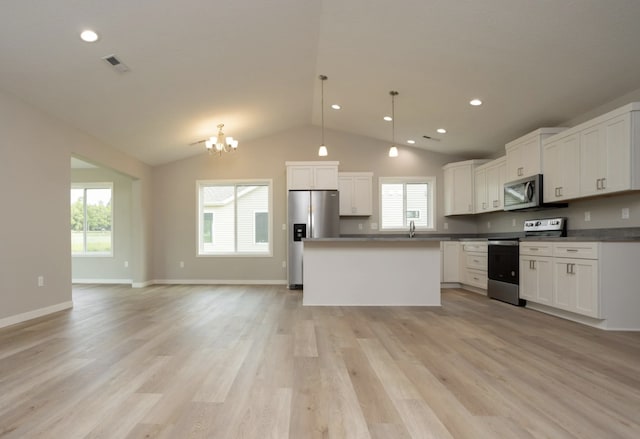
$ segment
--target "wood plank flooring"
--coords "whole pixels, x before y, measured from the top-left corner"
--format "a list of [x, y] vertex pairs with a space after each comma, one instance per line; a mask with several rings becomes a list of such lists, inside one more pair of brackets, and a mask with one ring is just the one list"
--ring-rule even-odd
[[0, 330], [0, 438], [493, 438], [640, 438], [640, 333], [605, 332], [491, 300], [460, 290], [444, 290], [442, 308], [302, 307], [301, 292], [275, 286], [156, 286], [140, 289], [118, 286], [75, 286], [73, 309]]

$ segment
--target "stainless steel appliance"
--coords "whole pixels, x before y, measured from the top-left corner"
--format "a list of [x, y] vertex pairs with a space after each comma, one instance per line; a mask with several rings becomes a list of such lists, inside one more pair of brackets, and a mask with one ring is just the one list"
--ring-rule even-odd
[[339, 237], [339, 192], [335, 190], [291, 190], [288, 194], [288, 229], [289, 233], [288, 246], [288, 283], [290, 289], [298, 289], [303, 287], [303, 238]]
[[504, 211], [519, 210], [540, 210], [544, 208], [552, 208], [567, 207], [567, 203], [544, 203], [543, 196], [543, 175], [539, 174], [506, 183], [504, 184]]
[[[489, 238], [488, 245], [488, 276], [487, 293], [488, 297], [523, 307], [527, 302], [519, 297], [519, 242], [520, 238], [516, 237]], [[540, 236], [558, 237], [566, 236], [566, 218], [548, 218], [527, 220], [524, 224], [525, 237]]]

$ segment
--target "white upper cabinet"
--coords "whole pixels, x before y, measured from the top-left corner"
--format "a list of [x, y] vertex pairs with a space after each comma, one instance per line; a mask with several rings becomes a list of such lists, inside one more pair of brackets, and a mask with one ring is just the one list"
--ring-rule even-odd
[[292, 190], [307, 190], [311, 189], [322, 190], [338, 190], [338, 168], [339, 162], [322, 162], [286, 162], [287, 172], [287, 189]]
[[550, 136], [561, 132], [567, 128], [557, 127], [555, 128], [541, 128], [506, 144], [506, 181], [509, 182], [533, 175], [542, 173], [542, 141]]
[[567, 200], [632, 190], [640, 190], [640, 103], [632, 103], [544, 140], [544, 200], [548, 202]]
[[339, 175], [340, 211], [340, 216], [368, 216], [372, 215], [372, 181], [373, 173], [369, 172], [352, 172], [354, 173], [341, 172]]
[[471, 160], [447, 164], [443, 167], [444, 179], [444, 193], [445, 198], [444, 203], [445, 215], [474, 214], [475, 183], [474, 180], [476, 167], [486, 162], [486, 160]]
[[575, 133], [564, 136], [564, 133], [549, 139], [545, 140], [543, 148], [543, 166], [545, 170], [543, 180], [543, 199], [547, 202], [554, 202], [577, 198], [580, 192], [580, 133]]
[[482, 213], [503, 210], [504, 204], [504, 186], [506, 175], [506, 158], [502, 157], [475, 168], [475, 213]]
[[582, 196], [588, 196], [616, 192], [631, 188], [631, 120], [631, 113], [626, 113], [608, 120], [604, 121], [582, 131], [580, 143], [580, 187]]

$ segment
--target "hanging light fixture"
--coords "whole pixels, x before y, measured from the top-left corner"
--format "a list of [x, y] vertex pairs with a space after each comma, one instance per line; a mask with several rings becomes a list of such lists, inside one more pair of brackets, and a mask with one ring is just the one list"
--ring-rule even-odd
[[318, 151], [319, 156], [323, 157], [328, 155], [328, 151], [325, 145], [324, 136], [324, 82], [329, 78], [324, 75], [320, 75], [319, 78], [321, 81], [321, 119], [322, 133], [321, 144]]
[[392, 121], [391, 119], [392, 125], [392, 144], [389, 150], [389, 157], [394, 157], [392, 158], [398, 157], [398, 149], [395, 144], [395, 98], [399, 93], [396, 91], [390, 91], [389, 93], [392, 98]]
[[220, 155], [224, 152], [232, 152], [236, 150], [238, 146], [238, 140], [234, 139], [231, 136], [225, 137], [225, 134], [221, 131], [225, 124], [221, 124], [217, 125], [218, 133], [216, 137], [212, 137], [205, 141], [205, 145], [206, 149], [210, 154], [217, 153]]

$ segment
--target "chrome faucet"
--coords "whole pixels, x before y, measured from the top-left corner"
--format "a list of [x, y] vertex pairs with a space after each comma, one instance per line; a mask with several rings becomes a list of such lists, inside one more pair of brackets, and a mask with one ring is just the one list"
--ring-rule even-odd
[[409, 237], [412, 238], [415, 236], [415, 224], [413, 220], [411, 220], [409, 226]]

